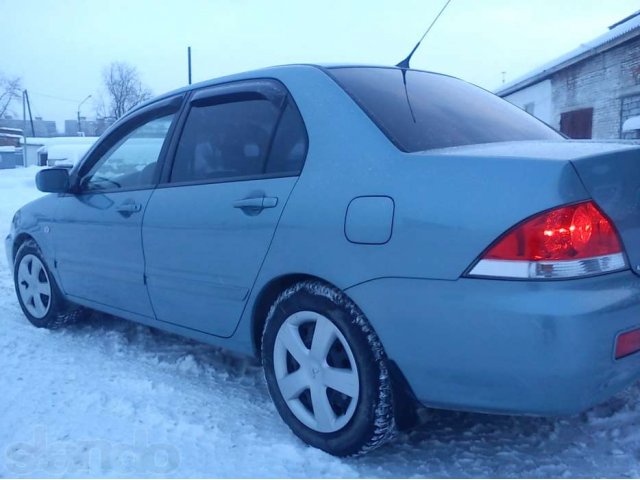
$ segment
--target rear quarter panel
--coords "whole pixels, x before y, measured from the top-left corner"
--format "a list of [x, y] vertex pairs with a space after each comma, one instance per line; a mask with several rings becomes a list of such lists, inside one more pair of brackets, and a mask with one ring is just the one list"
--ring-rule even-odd
[[[510, 227], [532, 214], [559, 205], [583, 200], [589, 197], [569, 161], [502, 158], [479, 158], [450, 155], [407, 154], [398, 151], [344, 91], [320, 70], [283, 72], [279, 77], [289, 88], [304, 118], [309, 135], [309, 151], [304, 169], [287, 203], [268, 254], [254, 286], [234, 339], [242, 350], [250, 351], [253, 305], [262, 288], [271, 280], [284, 275], [302, 273], [319, 277], [342, 289], [376, 278], [391, 277], [407, 277], [456, 280], [486, 247]], [[353, 198], [361, 196], [390, 196], [396, 205], [391, 239], [383, 245], [365, 245], [348, 242], [344, 232], [346, 209]]]

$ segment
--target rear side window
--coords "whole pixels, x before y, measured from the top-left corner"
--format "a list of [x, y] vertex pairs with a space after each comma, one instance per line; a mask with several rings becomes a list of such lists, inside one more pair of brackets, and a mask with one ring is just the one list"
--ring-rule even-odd
[[268, 161], [266, 164], [265, 172], [269, 174], [283, 173], [299, 174], [301, 170], [306, 156], [308, 145], [306, 129], [299, 112], [293, 101], [289, 98], [281, 116], [279, 123], [271, 148]]
[[291, 100], [287, 99], [283, 106], [265, 99], [252, 99], [211, 105], [193, 105], [190, 111], [177, 149], [170, 182], [198, 182], [255, 178], [262, 176], [293, 175], [299, 173], [306, 154], [306, 132], [299, 113]]
[[330, 73], [338, 83], [357, 103], [399, 149], [409, 152], [464, 145], [508, 141], [531, 140], [555, 140], [564, 138], [550, 127], [506, 101], [482, 89], [460, 80], [440, 74], [394, 68], [381, 68], [352, 67], [329, 69]]

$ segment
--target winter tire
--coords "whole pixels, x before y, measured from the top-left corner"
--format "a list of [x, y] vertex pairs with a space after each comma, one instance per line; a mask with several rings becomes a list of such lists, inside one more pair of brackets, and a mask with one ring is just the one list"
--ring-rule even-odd
[[87, 310], [65, 300], [44, 260], [39, 248], [34, 241], [26, 241], [19, 247], [14, 264], [14, 283], [18, 299], [23, 312], [30, 322], [35, 326], [40, 328], [55, 329], [74, 323], [87, 315]]
[[262, 357], [268, 388], [279, 414], [297, 436], [307, 443], [336, 456], [348, 456], [363, 453], [379, 446], [395, 433], [392, 387], [386, 357], [379, 339], [360, 310], [343, 292], [319, 281], [305, 281], [288, 288], [279, 296], [270, 309], [263, 334]]

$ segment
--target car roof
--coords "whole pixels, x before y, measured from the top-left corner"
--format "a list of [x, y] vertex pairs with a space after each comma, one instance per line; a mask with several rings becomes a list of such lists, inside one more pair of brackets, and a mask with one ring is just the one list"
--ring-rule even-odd
[[[286, 64], [261, 68], [213, 78], [181, 87], [154, 97], [147, 101], [141, 103], [128, 112], [126, 116], [146, 106], [161, 100], [177, 95], [183, 94], [195, 89], [203, 88], [233, 81], [247, 80], [268, 77], [283, 71], [289, 71], [293, 69], [306, 69], [310, 67], [325, 71], [327, 70], [341, 68], [363, 68], [402, 69], [397, 66], [366, 64], [344, 63], [298, 63], [294, 64]], [[409, 71], [417, 71], [439, 75], [447, 75], [441, 73], [410, 68]]]

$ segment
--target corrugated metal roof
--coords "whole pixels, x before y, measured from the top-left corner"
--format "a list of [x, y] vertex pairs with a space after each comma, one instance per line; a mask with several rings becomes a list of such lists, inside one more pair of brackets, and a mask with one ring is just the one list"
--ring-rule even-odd
[[640, 35], [640, 10], [632, 15], [611, 26], [608, 32], [588, 42], [582, 44], [575, 49], [543, 65], [512, 81], [500, 86], [495, 92], [497, 95], [504, 96], [515, 92], [543, 80], [547, 77], [556, 72], [571, 65], [610, 48], [616, 45], [620, 42]]

